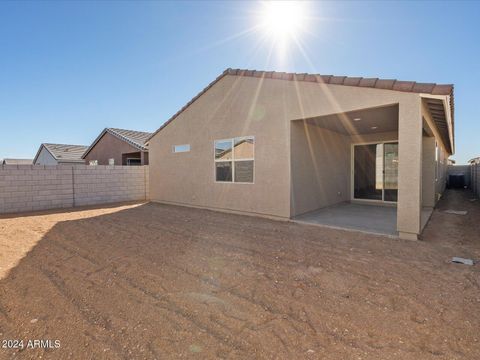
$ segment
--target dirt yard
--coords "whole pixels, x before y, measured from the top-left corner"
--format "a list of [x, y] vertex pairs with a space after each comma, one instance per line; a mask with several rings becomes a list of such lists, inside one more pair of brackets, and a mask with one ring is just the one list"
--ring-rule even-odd
[[[66, 212], [0, 217], [0, 339], [24, 339], [24, 350], [0, 347], [0, 359], [179, 359], [382, 359], [480, 359], [480, 265], [468, 266], [448, 263], [453, 255], [480, 259], [480, 201], [468, 202], [469, 194], [450, 191], [439, 205], [423, 235], [423, 241], [412, 242], [285, 222], [156, 204], [140, 204]], [[27, 349], [27, 340], [52, 340], [51, 349]], [[442, 213], [447, 208], [470, 211], [466, 216]]]

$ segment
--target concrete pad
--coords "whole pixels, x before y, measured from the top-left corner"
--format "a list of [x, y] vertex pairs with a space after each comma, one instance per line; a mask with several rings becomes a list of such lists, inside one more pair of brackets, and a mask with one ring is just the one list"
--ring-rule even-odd
[[445, 210], [444, 212], [450, 214], [461, 215], [465, 215], [469, 212], [465, 211], [451, 210]]
[[453, 257], [452, 260], [453, 263], [459, 263], [471, 266], [475, 265], [472, 259], [461, 258], [459, 257]]
[[301, 215], [295, 218], [294, 221], [305, 223], [328, 226], [334, 228], [355, 230], [365, 232], [384, 235], [397, 236], [397, 211], [396, 207], [377, 205], [370, 205], [347, 203], [342, 203], [333, 206], [321, 209]]
[[433, 208], [427, 207], [423, 207], [421, 213], [421, 230], [423, 231], [424, 228], [428, 222], [433, 212]]

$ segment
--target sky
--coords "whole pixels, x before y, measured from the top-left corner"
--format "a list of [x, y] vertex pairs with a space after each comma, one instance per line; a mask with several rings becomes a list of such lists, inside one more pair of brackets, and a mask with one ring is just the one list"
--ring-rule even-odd
[[54, 1], [0, 2], [0, 158], [33, 158], [41, 142], [89, 145], [106, 126], [153, 132], [194, 96], [227, 68], [241, 68], [354, 76], [389, 78], [422, 82], [451, 83], [455, 84], [455, 119], [456, 153], [453, 157], [460, 164], [480, 154], [480, 40], [480, 2], [379, 2], [314, 2], [306, 4], [307, 16], [295, 41], [286, 41], [283, 47], [258, 24], [263, 24], [265, 3], [256, 2], [202, 2]]

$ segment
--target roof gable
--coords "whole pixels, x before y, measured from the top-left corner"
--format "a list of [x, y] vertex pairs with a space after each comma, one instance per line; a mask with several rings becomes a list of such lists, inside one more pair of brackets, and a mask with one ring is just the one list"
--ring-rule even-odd
[[144, 132], [124, 129], [112, 128], [105, 128], [83, 154], [82, 158], [85, 158], [87, 155], [95, 146], [106, 133], [108, 133], [120, 140], [125, 142], [140, 151], [148, 151], [148, 146], [146, 143], [148, 139], [153, 133], [148, 132]]
[[44, 148], [51, 154], [53, 158], [59, 162], [82, 162], [82, 156], [85, 151], [88, 147], [84, 145], [55, 144], [49, 143], [42, 143], [39, 148], [35, 157], [32, 163], [35, 163], [42, 149]]

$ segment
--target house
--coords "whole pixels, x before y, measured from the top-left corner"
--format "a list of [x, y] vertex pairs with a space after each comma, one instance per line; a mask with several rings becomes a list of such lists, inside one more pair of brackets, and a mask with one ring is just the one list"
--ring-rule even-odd
[[83, 155], [84, 162], [87, 164], [106, 165], [148, 165], [148, 146], [144, 143], [153, 133], [113, 128], [105, 128], [88, 148]]
[[153, 201], [267, 216], [291, 220], [333, 205], [360, 204], [366, 208], [363, 217], [383, 210], [394, 214], [394, 229], [401, 238], [417, 239], [445, 187], [447, 159], [454, 151], [453, 86], [372, 78], [303, 74], [227, 69], [157, 130], [149, 139], [150, 161], [150, 196]]
[[49, 143], [42, 143], [39, 148], [37, 152], [33, 161], [33, 165], [83, 165], [85, 161], [81, 158], [83, 154], [88, 147], [83, 145], [54, 144]]
[[3, 165], [31, 165], [33, 164], [33, 160], [31, 159], [18, 159], [6, 158], [1, 161], [2, 166]]

